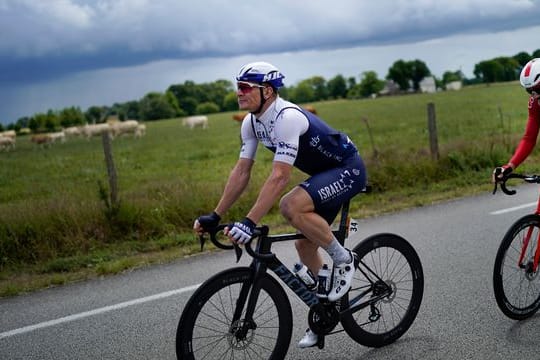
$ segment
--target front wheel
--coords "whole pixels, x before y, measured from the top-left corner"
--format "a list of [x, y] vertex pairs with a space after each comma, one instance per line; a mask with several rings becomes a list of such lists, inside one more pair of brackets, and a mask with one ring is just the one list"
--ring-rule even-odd
[[503, 313], [511, 319], [522, 320], [530, 317], [536, 313], [540, 307], [540, 288], [539, 269], [535, 267], [535, 255], [538, 251], [540, 239], [540, 216], [534, 214], [525, 216], [514, 223], [505, 235], [499, 247], [495, 261], [493, 275], [493, 285], [496, 302]]
[[290, 303], [284, 291], [274, 278], [265, 273], [259, 280], [261, 289], [256, 301], [253, 316], [246, 318], [246, 309], [249, 296], [253, 286], [253, 271], [249, 268], [233, 268], [217, 274], [201, 285], [186, 304], [179, 322], [176, 339], [177, 358], [183, 360], [206, 359], [284, 359], [289, 347], [292, 331], [292, 313]]
[[397, 235], [384, 233], [371, 236], [360, 243], [353, 250], [358, 255], [359, 263], [350, 292], [343, 297], [343, 309], [349, 307], [354, 310], [343, 315], [341, 321], [345, 330], [352, 339], [363, 345], [371, 347], [380, 347], [392, 343], [404, 334], [414, 322], [422, 301], [424, 286], [423, 269], [419, 258], [413, 247], [403, 238]]

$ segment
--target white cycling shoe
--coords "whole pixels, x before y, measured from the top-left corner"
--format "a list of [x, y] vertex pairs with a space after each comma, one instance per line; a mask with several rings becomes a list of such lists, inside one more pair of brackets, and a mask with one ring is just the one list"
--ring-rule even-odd
[[318, 335], [314, 333], [311, 329], [308, 328], [303, 338], [299, 341], [298, 346], [300, 348], [305, 348], [312, 347], [316, 345], [318, 341]]
[[328, 295], [328, 300], [332, 302], [336, 301], [346, 294], [349, 289], [350, 289], [356, 268], [357, 258], [356, 254], [349, 250], [351, 256], [351, 260], [349, 263], [345, 263], [335, 266], [334, 267], [334, 272], [333, 287]]

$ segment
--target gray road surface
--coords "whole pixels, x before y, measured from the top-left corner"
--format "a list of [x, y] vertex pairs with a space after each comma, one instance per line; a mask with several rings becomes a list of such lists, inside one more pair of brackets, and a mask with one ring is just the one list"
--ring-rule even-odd
[[[368, 235], [380, 232], [395, 232], [407, 238], [417, 250], [423, 263], [425, 278], [424, 300], [416, 321], [408, 332], [394, 344], [380, 349], [367, 348], [351, 341], [344, 332], [328, 338], [325, 349], [298, 350], [295, 345], [305, 330], [307, 308], [297, 300], [292, 300], [295, 322], [288, 359], [356, 359], [360, 360], [393, 359], [540, 359], [539, 316], [520, 323], [510, 320], [499, 311], [494, 300], [491, 281], [494, 257], [504, 232], [518, 217], [533, 211], [538, 189], [534, 186], [520, 187], [517, 195], [513, 197], [487, 194], [360, 221], [360, 230], [354, 237], [350, 247]], [[54, 288], [12, 298], [0, 299], [0, 359], [175, 359], [175, 332], [180, 313], [194, 288], [215, 272], [234, 265], [233, 252], [220, 252], [187, 258], [162, 266], [155, 266], [101, 279]], [[296, 259], [290, 243], [277, 246], [276, 251], [285, 263], [292, 265]], [[519, 207], [498, 215], [492, 212], [513, 207]], [[246, 256], [241, 263], [249, 261]]]

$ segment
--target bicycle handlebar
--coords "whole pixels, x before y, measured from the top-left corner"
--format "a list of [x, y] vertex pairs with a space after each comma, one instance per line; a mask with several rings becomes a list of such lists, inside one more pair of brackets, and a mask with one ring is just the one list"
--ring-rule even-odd
[[[218, 237], [218, 233], [222, 232], [226, 227], [232, 227], [232, 224], [221, 224], [216, 227], [207, 231], [210, 236], [211, 242], [217, 247], [221, 249], [229, 250], [234, 248], [238, 262], [242, 255], [242, 251], [237, 243], [230, 243], [230, 239], [226, 238], [227, 243], [222, 242]], [[261, 226], [254, 229], [254, 233], [251, 239], [246, 243], [244, 245], [247, 253], [254, 258], [265, 261], [275, 258], [275, 254], [271, 253], [266, 254], [262, 254], [258, 252], [253, 249], [251, 244], [254, 239], [268, 234], [268, 226]], [[204, 245], [205, 239], [204, 235], [200, 235], [201, 251]]]
[[494, 187], [493, 194], [495, 194], [497, 190], [497, 185], [500, 185], [501, 190], [508, 195], [512, 195], [516, 194], [516, 190], [509, 190], [506, 185], [506, 183], [509, 179], [516, 178], [521, 179], [529, 183], [540, 183], [540, 175], [530, 175], [514, 173], [510, 173], [499, 180], [496, 180]]

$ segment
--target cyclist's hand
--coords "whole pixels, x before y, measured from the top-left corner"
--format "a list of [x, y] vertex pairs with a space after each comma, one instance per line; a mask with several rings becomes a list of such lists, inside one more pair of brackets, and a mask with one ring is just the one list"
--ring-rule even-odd
[[501, 180], [506, 176], [512, 172], [513, 170], [512, 166], [511, 166], [507, 164], [500, 167], [495, 168], [492, 175], [492, 182], [495, 183]]
[[226, 228], [226, 235], [234, 242], [240, 244], [244, 244], [248, 242], [252, 238], [256, 224], [250, 219], [246, 217], [241, 222], [235, 222], [231, 229]]
[[193, 226], [194, 231], [198, 234], [201, 235], [206, 231], [210, 230], [218, 226], [221, 219], [221, 217], [214, 210], [213, 212], [207, 215], [203, 215], [196, 219]]

